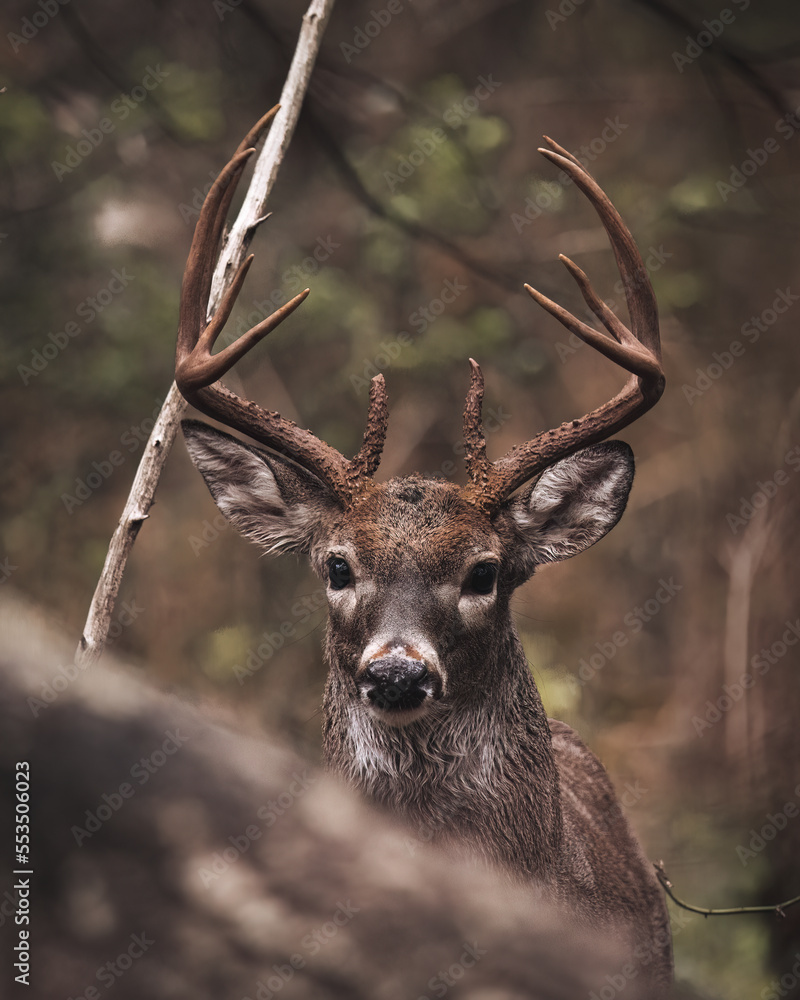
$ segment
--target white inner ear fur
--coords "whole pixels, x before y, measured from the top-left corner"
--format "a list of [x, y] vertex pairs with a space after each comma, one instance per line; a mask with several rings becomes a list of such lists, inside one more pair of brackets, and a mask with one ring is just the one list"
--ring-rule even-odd
[[563, 560], [583, 551], [601, 538], [616, 524], [625, 508], [633, 477], [633, 459], [629, 447], [618, 442], [588, 447], [559, 462], [544, 472], [527, 495], [523, 494], [512, 506], [513, 516], [524, 533], [538, 564]]
[[[307, 547], [315, 522], [315, 515], [311, 504], [295, 500], [289, 503], [284, 500], [275, 474], [265, 459], [237, 441], [217, 432], [193, 429], [185, 434], [187, 448], [194, 463], [202, 474], [219, 509], [238, 530], [267, 554]], [[283, 464], [276, 465], [277, 475], [294, 480], [295, 493], [299, 484], [298, 476]]]

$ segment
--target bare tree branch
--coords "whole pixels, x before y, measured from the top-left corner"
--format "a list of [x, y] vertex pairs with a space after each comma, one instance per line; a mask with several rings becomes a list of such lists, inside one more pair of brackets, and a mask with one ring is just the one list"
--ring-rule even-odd
[[[281, 107], [273, 121], [264, 146], [258, 158], [245, 201], [217, 262], [209, 307], [209, 316], [214, 314], [239, 264], [243, 260], [255, 229], [262, 218], [265, 205], [294, 131], [325, 28], [333, 6], [333, 0], [312, 0], [304, 17], [294, 56], [281, 96]], [[118, 526], [112, 537], [105, 563], [96, 588], [74, 661], [83, 668], [96, 662], [103, 652], [127, 559], [143, 522], [148, 517], [160, 476], [187, 405], [173, 382], [145, 449]]]
[[[258, 223], [263, 217], [265, 205], [277, 176], [278, 170], [295, 129], [300, 110], [308, 85], [322, 35], [333, 6], [333, 0], [313, 0], [303, 20], [303, 28], [281, 97], [281, 106], [271, 126], [263, 147], [255, 165], [253, 177], [241, 210], [220, 255], [212, 282], [211, 303], [214, 309], [227, 286], [227, 277], [235, 272], [243, 261]], [[304, 45], [304, 35], [310, 36]]]
[[[766, 75], [754, 67], [753, 63], [761, 61], [760, 56], [738, 50], [723, 40], [716, 39], [712, 50], [715, 56], [757, 93], [776, 111], [782, 115], [790, 114], [794, 109], [780, 88], [775, 85]], [[697, 29], [696, 21], [670, 5], [666, 0], [634, 0], [640, 5], [650, 9], [680, 32], [692, 33]]]
[[706, 917], [711, 916], [737, 915], [764, 912], [772, 912], [778, 916], [785, 917], [784, 911], [789, 908], [800, 903], [800, 895], [776, 904], [732, 907], [728, 908], [711, 908], [699, 907], [688, 903], [679, 898], [674, 894], [672, 884], [665, 871], [663, 862], [653, 863], [657, 877], [665, 892], [679, 907], [702, 915]]

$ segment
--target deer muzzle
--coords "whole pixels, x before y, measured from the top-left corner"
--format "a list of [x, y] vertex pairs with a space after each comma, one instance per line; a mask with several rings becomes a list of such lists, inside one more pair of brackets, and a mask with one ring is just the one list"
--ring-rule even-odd
[[442, 697], [442, 682], [433, 657], [424, 657], [415, 647], [400, 642], [393, 644], [385, 644], [375, 652], [367, 650], [362, 658], [356, 681], [360, 697], [382, 713], [399, 716], [412, 712], [415, 717], [426, 701]]

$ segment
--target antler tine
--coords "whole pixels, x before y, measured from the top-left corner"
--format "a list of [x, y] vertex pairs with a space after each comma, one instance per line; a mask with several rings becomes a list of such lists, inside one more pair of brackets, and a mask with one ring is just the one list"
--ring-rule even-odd
[[181, 302], [181, 327], [189, 336], [182, 341], [179, 333], [178, 353], [183, 353], [182, 361], [194, 348], [193, 332], [205, 325], [214, 266], [226, 218], [242, 172], [247, 161], [254, 151], [254, 146], [281, 106], [277, 104], [253, 126], [239, 145], [234, 155], [215, 181], [205, 200], [195, 231], [185, 271]]
[[463, 428], [465, 448], [465, 458], [468, 474], [471, 480], [476, 479], [488, 463], [486, 452], [486, 443], [482, 425], [482, 408], [485, 384], [483, 374], [479, 364], [470, 357], [471, 375], [470, 386], [466, 397]]
[[534, 299], [569, 330], [631, 374], [622, 391], [616, 396], [579, 419], [538, 435], [530, 441], [514, 448], [498, 461], [489, 463], [485, 455], [485, 443], [479, 428], [483, 382], [477, 385], [474, 371], [465, 414], [465, 437], [469, 483], [464, 492], [466, 499], [487, 511], [492, 511], [517, 488], [555, 462], [590, 444], [604, 440], [632, 422], [653, 406], [663, 393], [665, 383], [661, 361], [657, 306], [646, 268], [632, 236], [616, 209], [591, 175], [573, 155], [545, 136], [549, 148], [538, 151], [567, 173], [590, 200], [608, 234], [622, 279], [631, 323], [630, 331], [595, 292], [586, 274], [565, 255], [558, 255], [578, 285], [586, 303], [608, 332], [608, 336], [587, 325], [562, 307], [528, 285], [526, 289]]
[[586, 274], [569, 258], [560, 253], [559, 258], [565, 265], [577, 283], [587, 304], [615, 339], [609, 339], [527, 284], [523, 286], [535, 301], [581, 339], [624, 369], [639, 376], [656, 375], [660, 370], [660, 364], [649, 351], [641, 348], [640, 343], [593, 289]]
[[207, 311], [214, 266], [228, 210], [247, 160], [255, 150], [251, 147], [278, 111], [276, 106], [251, 129], [210, 189], [200, 212], [183, 280], [176, 362], [176, 381], [183, 396], [199, 410], [283, 454], [321, 478], [347, 506], [358, 491], [363, 490], [378, 466], [387, 428], [387, 402], [382, 376], [373, 380], [367, 426], [361, 448], [353, 461], [348, 461], [340, 452], [274, 411], [268, 411], [228, 390], [218, 380], [248, 351], [276, 327], [305, 300], [309, 292], [307, 288], [214, 356], [211, 351], [229, 316], [253, 260], [252, 254], [242, 263], [213, 318], [207, 322]]
[[206, 196], [195, 230], [182, 282], [178, 339], [176, 357], [176, 368], [183, 366], [193, 351], [202, 330], [206, 327], [206, 317], [214, 263], [224, 221], [220, 208], [227, 187], [235, 188], [235, 183], [231, 183], [252, 151], [247, 150], [235, 155], [220, 173]]
[[484, 392], [484, 377], [479, 364], [470, 357], [471, 380], [466, 399], [463, 422], [463, 427], [465, 450], [465, 461], [471, 488], [475, 490], [477, 495], [490, 495], [501, 485], [494, 464], [487, 459], [485, 437], [482, 426], [482, 408]]
[[541, 154], [568, 173], [592, 203], [609, 237], [622, 280], [631, 323], [632, 334], [643, 347], [660, 360], [660, 341], [658, 323], [657, 304], [647, 270], [632, 235], [613, 204], [588, 171], [569, 154], [550, 139], [544, 137], [552, 149], [538, 149]]
[[368, 479], [373, 476], [379, 465], [388, 427], [388, 402], [383, 374], [378, 374], [371, 379], [367, 425], [365, 430], [361, 447], [350, 463], [348, 477], [355, 485], [358, 481]]

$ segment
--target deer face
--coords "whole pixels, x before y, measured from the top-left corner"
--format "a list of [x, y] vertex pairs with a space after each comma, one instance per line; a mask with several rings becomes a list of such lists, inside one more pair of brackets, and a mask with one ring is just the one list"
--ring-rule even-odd
[[185, 421], [184, 430], [190, 454], [225, 517], [265, 551], [304, 551], [326, 587], [329, 609], [328, 651], [331, 665], [340, 671], [351, 698], [388, 725], [403, 725], [427, 713], [436, 703], [466, 705], [482, 698], [498, 670], [499, 639], [510, 629], [509, 599], [514, 589], [533, 573], [537, 565], [567, 558], [594, 543], [616, 523], [624, 508], [632, 480], [633, 462], [629, 447], [617, 442], [590, 447], [556, 464], [490, 516], [469, 503], [455, 484], [415, 476], [369, 486], [348, 508], [316, 477], [286, 460], [248, 446], [200, 422]]
[[488, 648], [506, 610], [509, 587], [503, 582], [507, 547], [488, 519], [463, 500], [452, 484], [412, 477], [375, 486], [331, 527], [327, 536], [311, 546], [312, 563], [328, 588], [330, 649], [351, 678], [350, 689], [375, 715], [391, 724], [402, 724], [424, 714], [437, 700], [460, 701], [467, 697], [476, 680], [465, 664], [466, 653]]

